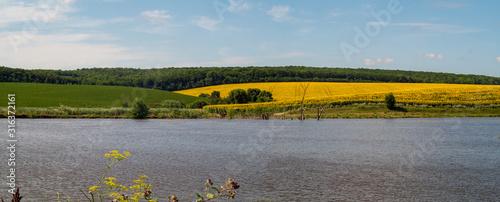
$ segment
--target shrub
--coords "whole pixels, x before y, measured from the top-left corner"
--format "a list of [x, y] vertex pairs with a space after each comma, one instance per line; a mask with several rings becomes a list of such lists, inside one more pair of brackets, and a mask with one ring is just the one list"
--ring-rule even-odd
[[214, 99], [221, 98], [220, 95], [220, 91], [213, 91], [210, 96], [210, 98]]
[[264, 91], [266, 90], [262, 91], [258, 94], [257, 99], [256, 101], [259, 102], [269, 102], [273, 100], [272, 95], [272, 93], [268, 91]]
[[161, 103], [163, 108], [185, 108], [186, 106], [182, 102], [175, 100], [165, 100]]
[[150, 108], [145, 104], [143, 100], [136, 98], [133, 103], [132, 108], [132, 118], [137, 119], [144, 119], [148, 117], [149, 111]]
[[214, 105], [219, 104], [222, 100], [220, 96], [220, 91], [213, 91], [210, 96], [209, 98], [210, 100], [210, 104]]
[[258, 96], [261, 92], [261, 90], [256, 88], [249, 88], [248, 90], [247, 88], [248, 100], [251, 102], [256, 102], [258, 98]]
[[205, 106], [209, 104], [207, 101], [203, 100], [196, 100], [196, 101], [190, 104], [189, 107], [190, 108], [203, 108], [203, 106]]
[[395, 105], [396, 101], [394, 95], [391, 93], [390, 93], [386, 95], [385, 100], [385, 101], [387, 108], [391, 110], [395, 108]]
[[231, 104], [239, 104], [248, 103], [249, 99], [248, 100], [248, 95], [246, 91], [242, 89], [235, 89], [231, 91], [230, 92], [228, 98]]
[[212, 98], [211, 97], [210, 102], [212, 105], [221, 104], [222, 101], [224, 101], [220, 98]]
[[210, 97], [210, 95], [206, 93], [201, 93], [198, 97], [206, 98]]

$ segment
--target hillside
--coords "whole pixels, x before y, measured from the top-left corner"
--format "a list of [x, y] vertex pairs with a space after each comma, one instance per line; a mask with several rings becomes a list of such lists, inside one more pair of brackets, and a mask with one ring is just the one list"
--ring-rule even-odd
[[401, 83], [442, 83], [467, 84], [500, 85], [500, 78], [477, 75], [466, 75], [446, 73], [423, 72], [392, 70], [337, 68], [326, 68], [295, 66], [287, 66], [285, 67], [230, 67], [184, 68], [141, 69], [123, 68], [98, 68], [71, 70], [28, 70], [4, 67], [0, 67], [0, 82], [16, 82], [83, 85], [105, 85], [138, 87], [172, 91], [188, 89], [199, 87], [227, 84], [245, 83], [268, 82], [354, 82]]
[[[59, 107], [61, 103], [66, 106], [73, 107], [102, 108], [115, 107], [119, 102], [130, 101], [135, 97], [141, 98], [147, 103], [160, 103], [164, 100], [171, 99], [181, 101], [188, 104], [200, 98], [165, 91], [131, 87], [113, 86], [69, 85], [40, 84], [34, 83], [0, 83], [0, 94], [5, 95], [13, 93], [16, 94], [16, 107]], [[7, 106], [7, 102], [1, 102], [0, 106]]]

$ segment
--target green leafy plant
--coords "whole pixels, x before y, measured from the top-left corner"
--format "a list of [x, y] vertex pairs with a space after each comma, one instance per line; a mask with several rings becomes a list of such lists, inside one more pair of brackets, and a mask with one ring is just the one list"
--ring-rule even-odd
[[230, 92], [228, 96], [228, 100], [233, 104], [237, 104], [248, 103], [249, 99], [248, 100], [248, 95], [246, 91], [242, 89], [235, 89], [231, 91]]
[[206, 98], [210, 97], [210, 95], [206, 93], [202, 93], [197, 97]]
[[251, 88], [247, 89], [248, 98], [250, 102], [256, 102], [258, 98], [258, 96], [261, 92], [261, 90], [256, 88]]
[[269, 102], [273, 100], [272, 95], [272, 93], [268, 91], [264, 91], [266, 90], [259, 92], [259, 93], [256, 98], [257, 98], [256, 102]]
[[194, 108], [192, 109], [199, 108], [203, 108], [203, 106], [205, 106], [209, 104], [207, 101], [203, 100], [196, 100], [196, 101], [190, 104], [189, 107], [190, 108]]
[[395, 109], [395, 106], [396, 100], [393, 94], [391, 93], [390, 93], [386, 95], [385, 100], [386, 105], [388, 109], [393, 110], [391, 109]]
[[145, 101], [136, 98], [133, 103], [132, 108], [132, 117], [135, 119], [144, 119], [148, 117], [149, 111], [150, 108], [143, 102]]

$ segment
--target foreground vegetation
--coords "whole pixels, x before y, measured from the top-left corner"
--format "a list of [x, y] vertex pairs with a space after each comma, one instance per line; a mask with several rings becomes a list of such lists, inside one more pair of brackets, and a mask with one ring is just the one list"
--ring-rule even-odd
[[[133, 181], [135, 185], [125, 186], [121, 184], [117, 184], [117, 179], [113, 177], [106, 177], [112, 167], [121, 161], [126, 159], [131, 156], [130, 152], [123, 151], [123, 155], [116, 150], [113, 150], [103, 156], [109, 159], [104, 172], [98, 183], [84, 191], [80, 189], [81, 192], [89, 202], [99, 202], [111, 200], [113, 202], [137, 202], [141, 201], [158, 202], [155, 198], [155, 194], [152, 190], [152, 185], [146, 182], [149, 176], [143, 175], [139, 175], [139, 179]], [[196, 202], [204, 202], [219, 198], [234, 199], [236, 192], [235, 190], [239, 188], [239, 186], [237, 182], [230, 178], [219, 188], [213, 186], [213, 182], [209, 179], [205, 182], [205, 192], [201, 194], [196, 193], [197, 198]], [[178, 202], [178, 197], [174, 195], [168, 195], [168, 202]], [[63, 201], [71, 202], [71, 198], [69, 196]], [[58, 192], [58, 202], [61, 202], [60, 194]]]
[[[127, 186], [116, 183], [119, 181], [114, 177], [107, 177], [110, 170], [119, 162], [127, 159], [131, 156], [130, 152], [123, 151], [123, 154], [115, 150], [114, 150], [104, 155], [108, 160], [106, 167], [101, 177], [97, 183], [89, 188], [84, 190], [80, 189], [78, 190], [86, 197], [82, 201], [97, 202], [109, 201], [116, 202], [140, 202], [140, 201], [155, 202], [160, 201], [154, 198], [160, 198], [152, 191], [153, 185], [147, 183], [148, 175], [139, 175], [137, 180], [133, 180], [133, 185]], [[234, 199], [236, 195], [236, 190], [240, 187], [236, 181], [229, 177], [222, 186], [216, 187], [210, 178], [205, 181], [205, 190], [202, 194], [196, 193], [196, 202], [205, 202], [212, 201], [215, 199]], [[192, 200], [194, 196], [180, 197], [170, 194], [166, 196], [169, 202], [177, 202], [181, 199], [186, 200]], [[12, 202], [20, 202], [23, 196], [20, 196], [19, 188], [17, 188], [17, 192], [13, 193]], [[71, 202], [71, 197], [67, 195], [66, 199], [62, 199], [61, 194], [57, 192], [57, 202]], [[4, 202], [3, 198], [0, 198], [1, 202]], [[77, 201], [81, 201], [79, 198]]]
[[466, 75], [446, 73], [421, 72], [394, 70], [336, 68], [324, 68], [297, 66], [287, 66], [283, 67], [237, 67], [187, 68], [136, 69], [128, 68], [98, 68], [71, 70], [28, 70], [4, 67], [0, 67], [0, 82], [16, 82], [81, 85], [103, 85], [126, 86], [165, 90], [172, 91], [224, 84], [268, 82], [366, 82], [413, 83], [444, 83], [500, 85], [500, 78], [476, 75]]

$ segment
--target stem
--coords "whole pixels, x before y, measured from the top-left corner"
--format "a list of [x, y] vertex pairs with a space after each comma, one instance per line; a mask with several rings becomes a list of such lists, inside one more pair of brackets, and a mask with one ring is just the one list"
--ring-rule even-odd
[[102, 177], [101, 178], [99, 182], [96, 186], [100, 186], [100, 185], [105, 177], [107, 173], [111, 167], [111, 165], [108, 165], [106, 170]]
[[225, 188], [221, 190], [217, 193], [217, 194], [210, 198], [208, 198], [204, 201], [209, 201], [213, 199], [218, 198], [224, 195], [223, 192], [228, 191], [226, 190], [230, 190], [233, 188]]
[[93, 201], [80, 189], [79, 189], [82, 194], [90, 201]]
[[[111, 162], [108, 166], [107, 164], [107, 168], [100, 180], [98, 184], [95, 186], [100, 186], [100, 185], [105, 178], [105, 177], [107, 174], [107, 173], [112, 166], [118, 162], [118, 161], [111, 160], [107, 162]], [[101, 187], [99, 187], [99, 197], [101, 202], [102, 202], [104, 196], [101, 196], [100, 191], [101, 193]]]

